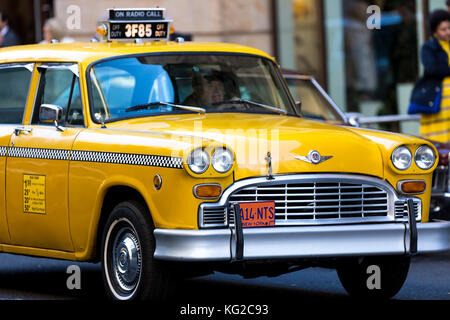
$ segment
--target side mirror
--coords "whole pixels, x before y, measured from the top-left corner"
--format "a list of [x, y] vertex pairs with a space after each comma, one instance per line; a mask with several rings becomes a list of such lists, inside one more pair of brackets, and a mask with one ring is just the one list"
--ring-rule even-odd
[[298, 112], [301, 116], [302, 112], [301, 114], [302, 102], [300, 101], [295, 101], [295, 104]]
[[57, 130], [61, 131], [65, 131], [65, 128], [61, 127], [58, 122], [61, 122], [63, 112], [63, 108], [57, 105], [47, 104], [43, 104], [40, 106], [39, 115], [39, 121], [43, 123], [54, 123]]

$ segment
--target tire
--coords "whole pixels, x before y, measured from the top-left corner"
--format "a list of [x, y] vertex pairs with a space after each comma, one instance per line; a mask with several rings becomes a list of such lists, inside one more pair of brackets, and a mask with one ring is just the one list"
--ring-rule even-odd
[[103, 231], [102, 244], [102, 269], [104, 285], [109, 298], [116, 300], [164, 300], [170, 291], [170, 282], [171, 276], [170, 269], [161, 262], [154, 259], [155, 241], [153, 234], [154, 226], [148, 211], [142, 204], [136, 201], [127, 201], [121, 203], [114, 208], [108, 218]]
[[[337, 269], [337, 273], [341, 283], [350, 296], [358, 298], [370, 298], [389, 299], [396, 295], [402, 287], [406, 279], [409, 270], [410, 260], [410, 256], [378, 256], [376, 257], [367, 257], [348, 261], [340, 265]], [[379, 282], [374, 278], [379, 271]]]

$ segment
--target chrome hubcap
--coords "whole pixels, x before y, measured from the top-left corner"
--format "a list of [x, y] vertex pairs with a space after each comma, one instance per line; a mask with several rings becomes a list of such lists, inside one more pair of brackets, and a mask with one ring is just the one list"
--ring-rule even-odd
[[131, 229], [127, 227], [123, 227], [117, 234], [113, 243], [113, 254], [112, 256], [113, 272], [120, 289], [125, 292], [129, 292], [134, 290], [138, 284], [141, 270], [141, 254], [139, 242]]

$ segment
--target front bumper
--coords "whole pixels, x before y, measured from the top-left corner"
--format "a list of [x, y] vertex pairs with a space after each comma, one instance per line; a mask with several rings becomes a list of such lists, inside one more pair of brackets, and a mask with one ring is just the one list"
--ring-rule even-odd
[[[242, 253], [237, 253], [236, 228], [221, 229], [189, 230], [155, 229], [154, 233], [156, 242], [155, 258], [163, 260], [180, 261], [225, 261], [271, 259], [319, 258], [353, 256], [384, 255], [397, 255], [408, 254], [416, 251], [411, 248], [410, 228], [408, 222], [400, 223], [363, 224], [345, 225], [283, 227], [242, 229]], [[434, 253], [450, 250], [450, 222], [444, 221], [416, 223], [417, 235], [417, 253]]]

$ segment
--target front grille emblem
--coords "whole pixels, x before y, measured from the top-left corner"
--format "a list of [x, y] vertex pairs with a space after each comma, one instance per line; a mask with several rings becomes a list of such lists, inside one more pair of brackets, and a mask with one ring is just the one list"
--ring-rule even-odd
[[265, 157], [265, 161], [267, 162], [268, 170], [268, 174], [267, 178], [268, 180], [272, 180], [274, 179], [272, 173], [273, 175], [272, 163], [272, 159], [271, 154], [269, 151], [267, 154], [267, 157]]
[[325, 161], [332, 158], [334, 156], [321, 156], [319, 152], [315, 150], [311, 150], [308, 154], [307, 156], [296, 156], [295, 159], [299, 160], [316, 165]]

